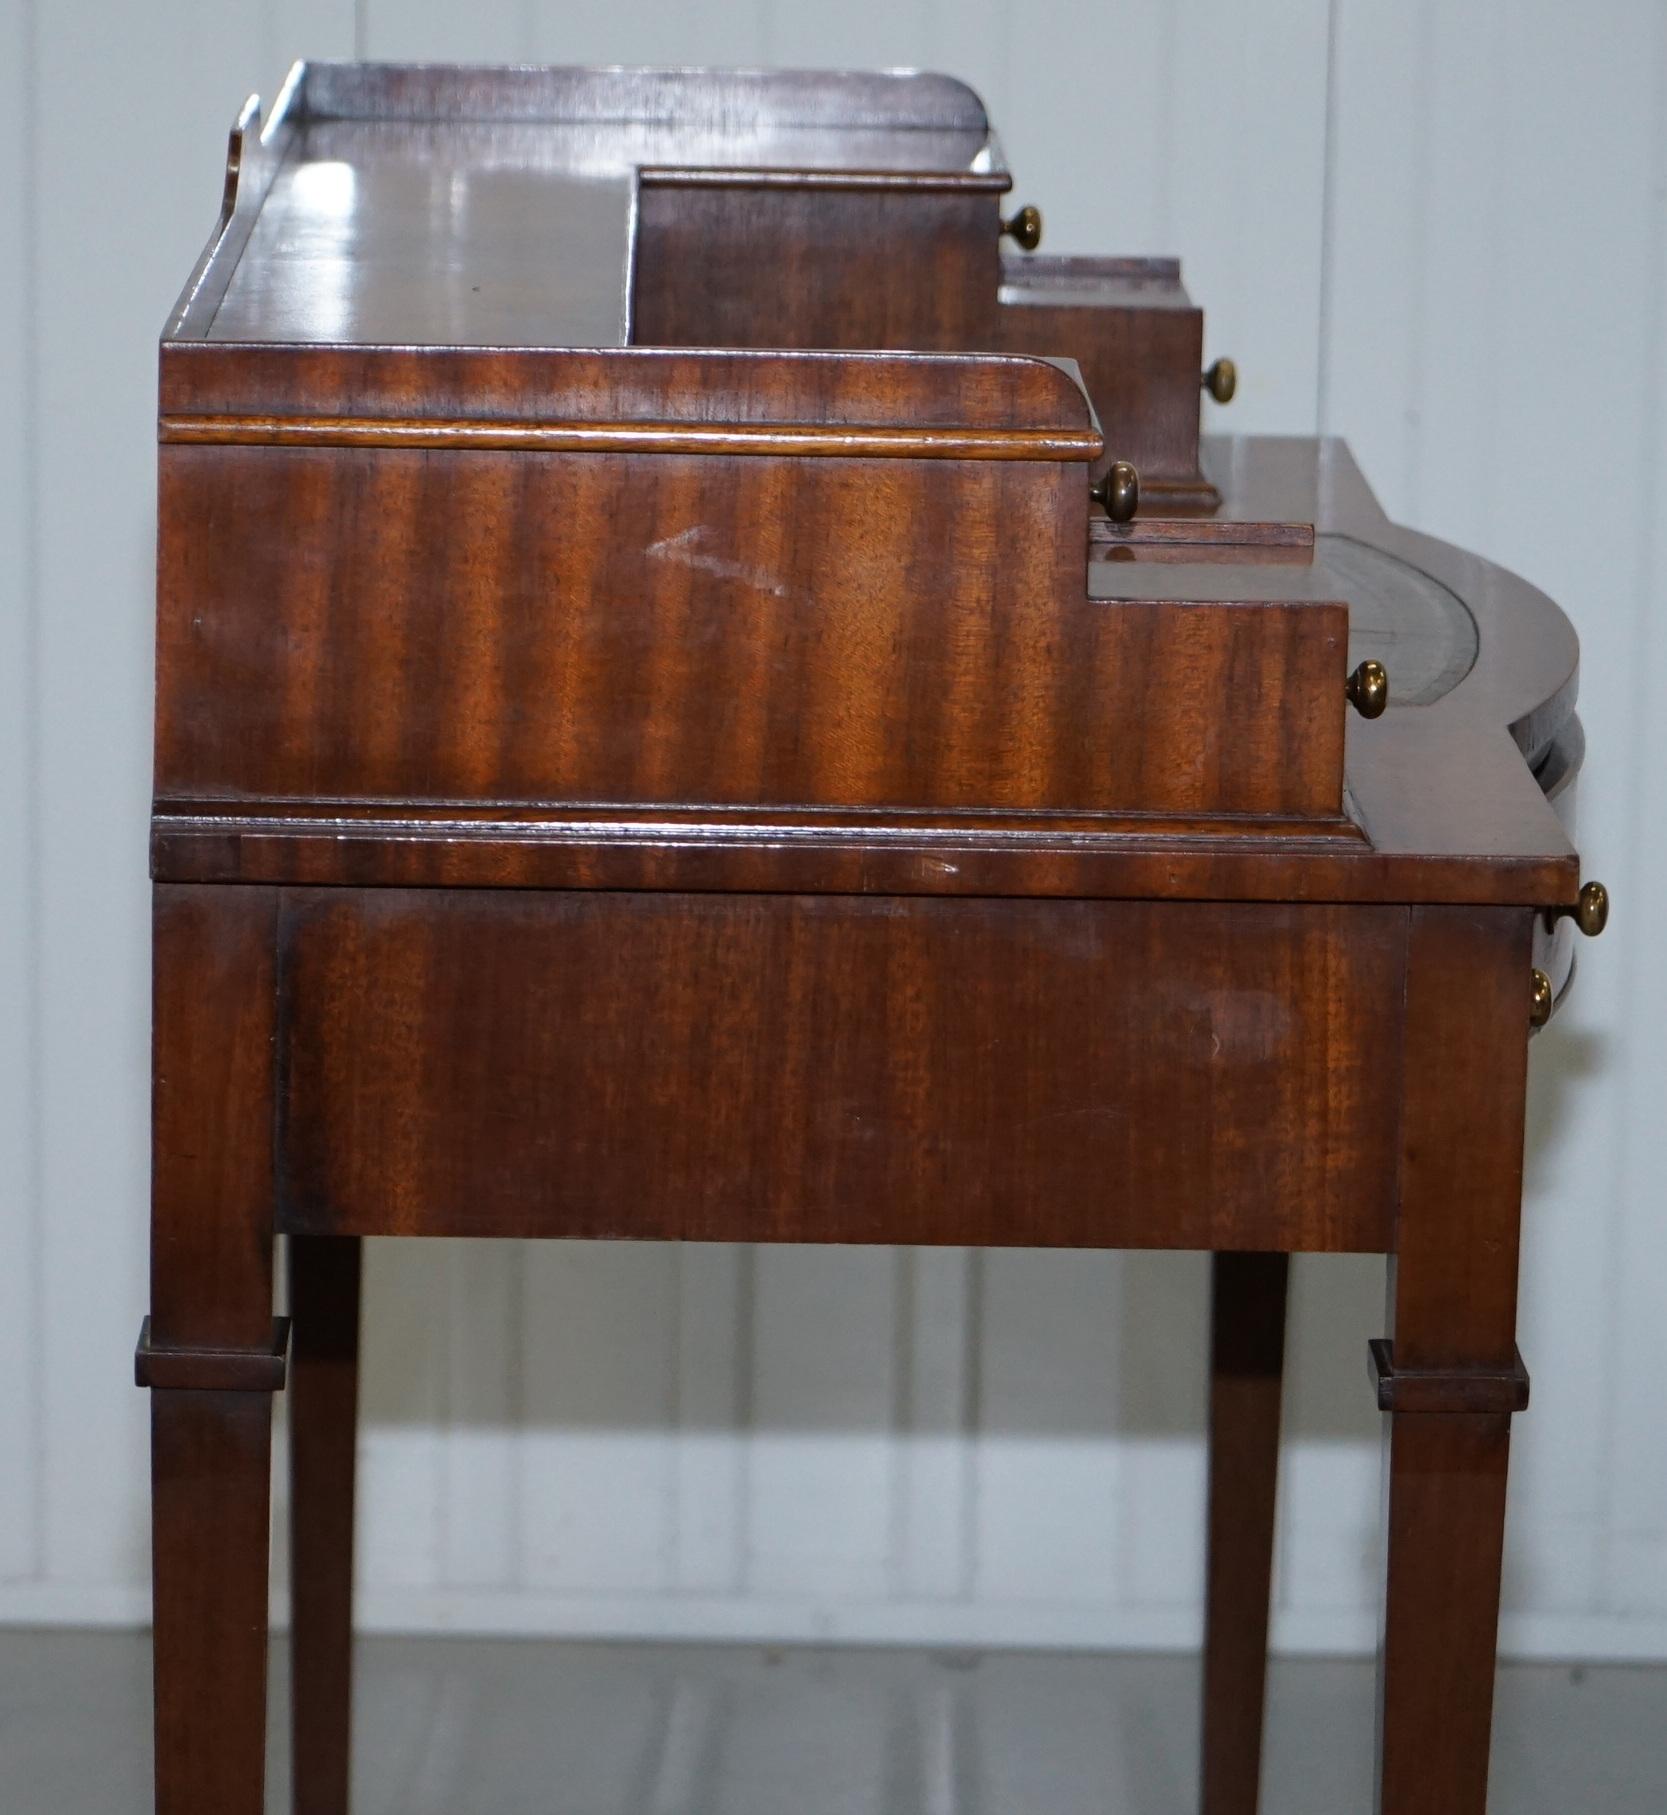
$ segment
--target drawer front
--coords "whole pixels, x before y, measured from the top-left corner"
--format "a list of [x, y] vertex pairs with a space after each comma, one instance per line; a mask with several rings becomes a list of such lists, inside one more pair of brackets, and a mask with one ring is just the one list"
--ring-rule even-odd
[[288, 1231], [1382, 1251], [1389, 1245], [1396, 1171], [1406, 910], [1360, 907], [648, 894], [317, 890], [286, 893], [280, 939], [280, 1221]]

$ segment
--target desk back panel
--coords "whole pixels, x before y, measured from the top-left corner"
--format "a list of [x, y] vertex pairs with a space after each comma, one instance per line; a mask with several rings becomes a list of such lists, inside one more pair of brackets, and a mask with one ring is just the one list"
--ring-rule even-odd
[[[639, 346], [974, 349], [995, 347], [994, 302], [999, 275], [999, 194], [1007, 180], [928, 187], [901, 181], [837, 187], [802, 173], [795, 181], [744, 185], [726, 177], [704, 182], [693, 172], [674, 184], [645, 171], [639, 192], [631, 338]], [[1069, 355], [1075, 348], [1063, 345], [1044, 350]]]
[[1387, 1250], [1395, 1188], [1406, 909], [1280, 905], [331, 889], [285, 891], [279, 932], [280, 1226], [299, 1232], [1045, 1245], [1205, 1248]]

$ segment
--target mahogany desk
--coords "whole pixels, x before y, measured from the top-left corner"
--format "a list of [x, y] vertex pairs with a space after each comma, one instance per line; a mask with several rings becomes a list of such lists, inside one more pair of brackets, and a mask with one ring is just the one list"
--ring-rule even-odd
[[[234, 131], [223, 218], [164, 335], [161, 372], [155, 874], [153, 1278], [138, 1377], [153, 1390], [157, 1808], [169, 1815], [248, 1815], [262, 1807], [271, 1397], [288, 1378], [292, 1411], [296, 1799], [306, 1815], [345, 1808], [360, 1238], [411, 1235], [1171, 1247], [1215, 1251], [1203, 1807], [1243, 1815], [1256, 1807], [1288, 1253], [1370, 1251], [1391, 1256], [1389, 1327], [1361, 1333], [1391, 1432], [1379, 1807], [1389, 1815], [1483, 1815], [1509, 1429], [1528, 1392], [1514, 1337], [1526, 1043], [1571, 976], [1569, 916], [1602, 925], [1563, 828], [1580, 759], [1574, 634], [1547, 598], [1486, 562], [1389, 524], [1339, 443], [1198, 441], [1202, 319], [1164, 261], [1028, 259], [1037, 221], [998, 213], [1009, 180], [977, 97], [944, 78], [423, 69], [299, 66], [262, 130], [252, 108]], [[273, 1321], [274, 1247], [288, 1245], [290, 1318]]]

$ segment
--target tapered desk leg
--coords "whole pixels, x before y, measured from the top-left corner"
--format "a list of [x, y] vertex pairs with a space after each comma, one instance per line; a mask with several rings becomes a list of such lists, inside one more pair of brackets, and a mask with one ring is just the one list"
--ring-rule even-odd
[[1390, 1815], [1482, 1815], [1486, 1807], [1510, 1417], [1503, 1414], [1391, 1414], [1387, 1605], [1382, 1656], [1381, 1810]]
[[1397, 1249], [1391, 1272], [1394, 1343], [1374, 1346], [1379, 1403], [1388, 1413], [1388, 1573], [1380, 1668], [1379, 1815], [1485, 1815], [1510, 1420], [1528, 1396], [1514, 1341], [1521, 1178], [1531, 921], [1524, 910], [1414, 909], [1407, 976], [1407, 1050], [1426, 1068], [1406, 1078]]
[[271, 1398], [268, 1392], [155, 1389], [152, 1399], [153, 1553], [156, 1808], [159, 1815], [260, 1815], [264, 1793]]
[[292, 1604], [292, 1748], [295, 1815], [345, 1815], [349, 1805], [351, 1710], [352, 1596], [360, 1306], [361, 1244], [357, 1238], [288, 1238], [292, 1348], [290, 1388], [290, 1500]]
[[157, 1815], [261, 1815], [264, 1797], [271, 1395], [283, 1382], [287, 1329], [272, 1318], [274, 956], [277, 892], [260, 888], [158, 887], [154, 897], [154, 1027], [151, 1311], [136, 1356], [139, 1382], [152, 1389], [155, 1783]]
[[1201, 1804], [1204, 1815], [1255, 1815], [1259, 1794], [1289, 1263], [1284, 1253], [1225, 1253], [1214, 1256], [1209, 1434], [1209, 1494]]

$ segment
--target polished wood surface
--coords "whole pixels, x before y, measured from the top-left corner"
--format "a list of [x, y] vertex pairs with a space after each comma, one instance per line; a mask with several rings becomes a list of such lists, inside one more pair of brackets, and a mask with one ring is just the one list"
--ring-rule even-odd
[[[743, 188], [728, 176], [699, 186], [645, 181], [640, 191], [631, 332], [638, 345], [949, 348], [996, 344], [989, 327], [999, 268], [996, 203], [1007, 179], [961, 182], [949, 191], [930, 178], [902, 185], [778, 187], [759, 181]], [[919, 267], [922, 281], [898, 285], [892, 277], [900, 253]], [[786, 256], [761, 264], [756, 251], [763, 243], [787, 247]], [[702, 280], [691, 285], [686, 274], [698, 268]], [[1061, 352], [1064, 342], [1034, 349]]]
[[1465, 1375], [1514, 1365], [1526, 1061], [1519, 1022], [1530, 928], [1521, 914], [1498, 910], [1420, 908], [1413, 913], [1408, 950], [1406, 1025], [1420, 1051], [1443, 1053], [1446, 1063], [1408, 1072], [1402, 1117], [1398, 1223], [1391, 1269], [1391, 1309], [1397, 1366], [1449, 1374], [1459, 1389], [1443, 1409], [1392, 1412], [1388, 1417], [1388, 1573], [1380, 1667], [1380, 1815], [1478, 1815], [1485, 1808], [1511, 1417], [1463, 1410]]
[[[966, 743], [929, 737], [951, 661], [977, 648], [932, 590], [903, 600], [899, 642], [872, 601], [888, 570], [880, 559], [796, 567], [810, 535], [771, 542], [720, 494], [724, 525], [671, 575], [642, 549], [688, 531], [699, 506], [623, 555], [608, 542], [593, 557], [667, 587], [669, 635], [694, 597], [721, 600], [724, 643], [658, 652], [659, 695], [628, 687], [622, 708], [660, 715], [653, 740], [613, 746], [636, 772], [674, 732], [691, 755], [705, 742], [700, 800], [677, 800], [654, 775], [599, 777], [605, 746], [565, 752], [566, 721], [537, 712], [533, 692], [577, 634], [539, 609], [550, 563], [579, 560], [571, 519], [505, 456], [470, 454], [452, 499], [416, 489], [381, 452], [343, 470], [324, 455], [165, 453], [164, 602], [159, 647], [157, 874], [190, 879], [1027, 894], [1572, 902], [1578, 871], [1557, 815], [1531, 772], [1570, 723], [1576, 649], [1566, 621], [1545, 597], [1501, 569], [1387, 523], [1341, 447], [1277, 441], [1212, 449], [1229, 510], [1326, 525], [1314, 556], [1273, 565], [1154, 559], [1092, 541], [1073, 559], [1062, 521], [1086, 522], [1066, 476], [960, 457], [907, 476], [903, 498], [965, 500], [940, 529], [893, 514], [894, 535], [932, 537], [946, 566], [1009, 544], [1005, 499], [1027, 499], [1052, 543], [1057, 602], [1036, 610], [1033, 575], [996, 565], [968, 576], [971, 597], [1017, 599], [1016, 622], [973, 622], [986, 654], [959, 663], [959, 686], [982, 687], [992, 739], [972, 777]], [[769, 743], [767, 701], [709, 693], [701, 663], [729, 661], [738, 680], [778, 664], [784, 634], [830, 728], [826, 746]], [[596, 614], [596, 629], [561, 673], [609, 711], [620, 666], [641, 673], [644, 625]], [[849, 603], [848, 661], [824, 677], [822, 620], [785, 622], [769, 586], [808, 587]], [[1081, 749], [1024, 738], [1087, 706], [1090, 673], [1107, 710], [1142, 734]], [[835, 389], [822, 374], [839, 360], [798, 355], [792, 382], [873, 423], [884, 395], [877, 366]], [[1391, 711], [1373, 725], [1344, 718], [1342, 672], [1368, 654], [1391, 668]], [[374, 527], [311, 574], [288, 558], [297, 538], [352, 515], [365, 485]], [[832, 519], [881, 511], [866, 464], [832, 459], [827, 470], [852, 474], [799, 496]], [[1001, 395], [948, 361], [954, 405], [993, 428]], [[194, 535], [197, 515], [236, 511], [273, 532], [232, 546]], [[696, 366], [667, 354], [630, 380], [645, 412]], [[1070, 414], [1055, 368], [1020, 365], [1019, 403]], [[536, 563], [482, 558], [492, 535], [543, 535]], [[1354, 594], [1369, 605], [1336, 648], [1327, 600]], [[734, 467], [762, 502], [784, 483], [772, 459]], [[744, 535], [763, 591], [720, 571]], [[433, 589], [396, 585], [401, 561], [456, 578]], [[406, 393], [427, 362], [403, 355], [387, 384]], [[939, 365], [923, 361], [905, 403], [934, 395]], [[351, 383], [349, 370], [309, 358], [313, 386]], [[1343, 795], [1336, 819], [1321, 815], [1335, 762]], [[495, 653], [509, 633], [533, 661], [507, 666]], [[583, 801], [560, 805], [561, 781], [592, 784]], [[448, 360], [435, 370], [441, 391], [467, 382]], [[247, 381], [270, 397], [272, 365], [262, 362]], [[357, 602], [351, 618], [321, 610], [338, 595]], [[987, 796], [1001, 764], [1008, 810]], [[1015, 693], [1029, 720], [992, 710]], [[902, 735], [923, 692], [920, 736]], [[1246, 640], [1265, 678], [1248, 682]], [[649, 476], [656, 525], [670, 521]], [[331, 689], [313, 684], [327, 650]], [[1312, 701], [1304, 741], [1295, 701]], [[429, 533], [453, 511], [454, 538]]]
[[649, 894], [287, 891], [281, 941], [279, 1227], [308, 1233], [490, 1235], [1383, 1251], [1390, 1241], [1397, 1064], [1382, 1043], [1377, 1006], [1399, 999], [1407, 916], [1399, 909]]
[[[175, 337], [218, 340], [547, 347], [622, 347], [631, 339], [634, 239], [680, 229], [649, 197], [680, 180], [719, 194], [752, 195], [769, 220], [732, 219], [747, 240], [732, 250], [761, 270], [753, 228], [792, 229], [806, 174], [850, 179], [978, 197], [993, 291], [1001, 194], [1010, 186], [976, 95], [944, 76], [781, 72], [484, 70], [319, 64], [299, 65], [268, 115], [246, 114], [234, 135], [219, 258], [196, 271], [171, 324]], [[909, 222], [889, 209], [876, 217], [894, 255], [906, 251]], [[438, 209], [447, 223], [442, 248], [423, 231]], [[711, 336], [700, 344], [819, 344]], [[859, 286], [826, 264], [839, 293], [855, 300]], [[826, 344], [914, 345], [883, 339]], [[980, 305], [970, 297], [947, 304], [963, 311]]]
[[271, 1183], [275, 1162], [271, 1108], [277, 1001], [276, 981], [278, 891], [264, 888], [207, 891], [158, 885], [153, 902], [151, 1342], [158, 1348], [265, 1349], [272, 1321]]
[[[154, 908], [152, 1233], [150, 1342], [188, 1360], [206, 1350], [269, 1353], [273, 1302], [272, 1172], [274, 1156], [275, 891], [259, 888], [212, 890], [160, 886]], [[258, 1815], [264, 1804], [271, 1384], [262, 1388], [160, 1387], [151, 1389], [155, 1683], [155, 1778], [157, 1815]]]
[[[1341, 821], [1346, 610], [1340, 603], [1224, 602], [1214, 610], [1159, 599], [1108, 612], [1083, 587], [1087, 494], [1073, 464], [1051, 460], [907, 459], [559, 454], [167, 450], [161, 464], [167, 530], [160, 551], [158, 787], [164, 794], [240, 800], [579, 802], [592, 807], [691, 805], [936, 812], [1248, 814]], [[199, 525], [220, 519], [262, 524], [268, 533], [234, 542], [201, 535]], [[1069, 731], [1094, 711], [1142, 735], [1082, 739]], [[320, 535], [340, 553], [310, 570], [290, 552]], [[913, 578], [900, 600], [889, 581]]]
[[1259, 1802], [1290, 1256], [1284, 1252], [1218, 1253], [1213, 1260], [1211, 1336], [1201, 1815], [1256, 1815]]
[[[265, 122], [252, 106], [235, 128], [221, 220], [168, 325], [160, 366], [152, 1306], [137, 1364], [154, 1397], [158, 1810], [179, 1815], [261, 1808], [270, 1393], [290, 1367], [297, 1808], [340, 1815], [347, 1800], [360, 1239], [453, 1235], [1200, 1248], [1215, 1251], [1203, 1787], [1207, 1815], [1252, 1815], [1257, 1803], [1289, 1252], [1359, 1250], [1392, 1256], [1393, 1327], [1367, 1336], [1391, 1434], [1379, 1815], [1483, 1815], [1510, 1417], [1527, 1399], [1514, 1310], [1532, 968], [1567, 992], [1579, 865], [1567, 834], [1582, 757], [1575, 636], [1551, 600], [1485, 560], [1389, 523], [1339, 442], [1198, 439], [1204, 323], [1171, 261], [1032, 258], [999, 239], [1007, 174], [977, 96], [942, 77], [300, 66]], [[1145, 466], [1143, 508], [1114, 523], [1090, 486], [1131, 453]], [[1350, 710], [1345, 677], [1367, 658], [1389, 670], [1390, 708], [1371, 723]], [[287, 1242], [291, 1324], [273, 1317], [273, 1261]]]
[[268, 1392], [156, 1389], [151, 1390], [155, 1796], [156, 1815], [260, 1815], [264, 1802], [268, 1627], [268, 1550], [272, 1400]]
[[1111, 451], [1136, 465], [1148, 505], [1212, 509], [1220, 503], [1220, 492], [1201, 470], [1199, 390], [1203, 360], [1203, 311], [1193, 306], [1182, 284], [1178, 260], [1067, 258], [1011, 254], [1004, 258], [996, 321], [997, 344], [1019, 351], [1046, 352], [1069, 348], [1076, 357]]
[[356, 1238], [320, 1239], [296, 1236], [286, 1243], [290, 1302], [294, 1328], [290, 1382], [289, 1488], [292, 1622], [291, 1645], [292, 1795], [296, 1810], [308, 1815], [348, 1815], [352, 1689], [352, 1618], [362, 1244]]

